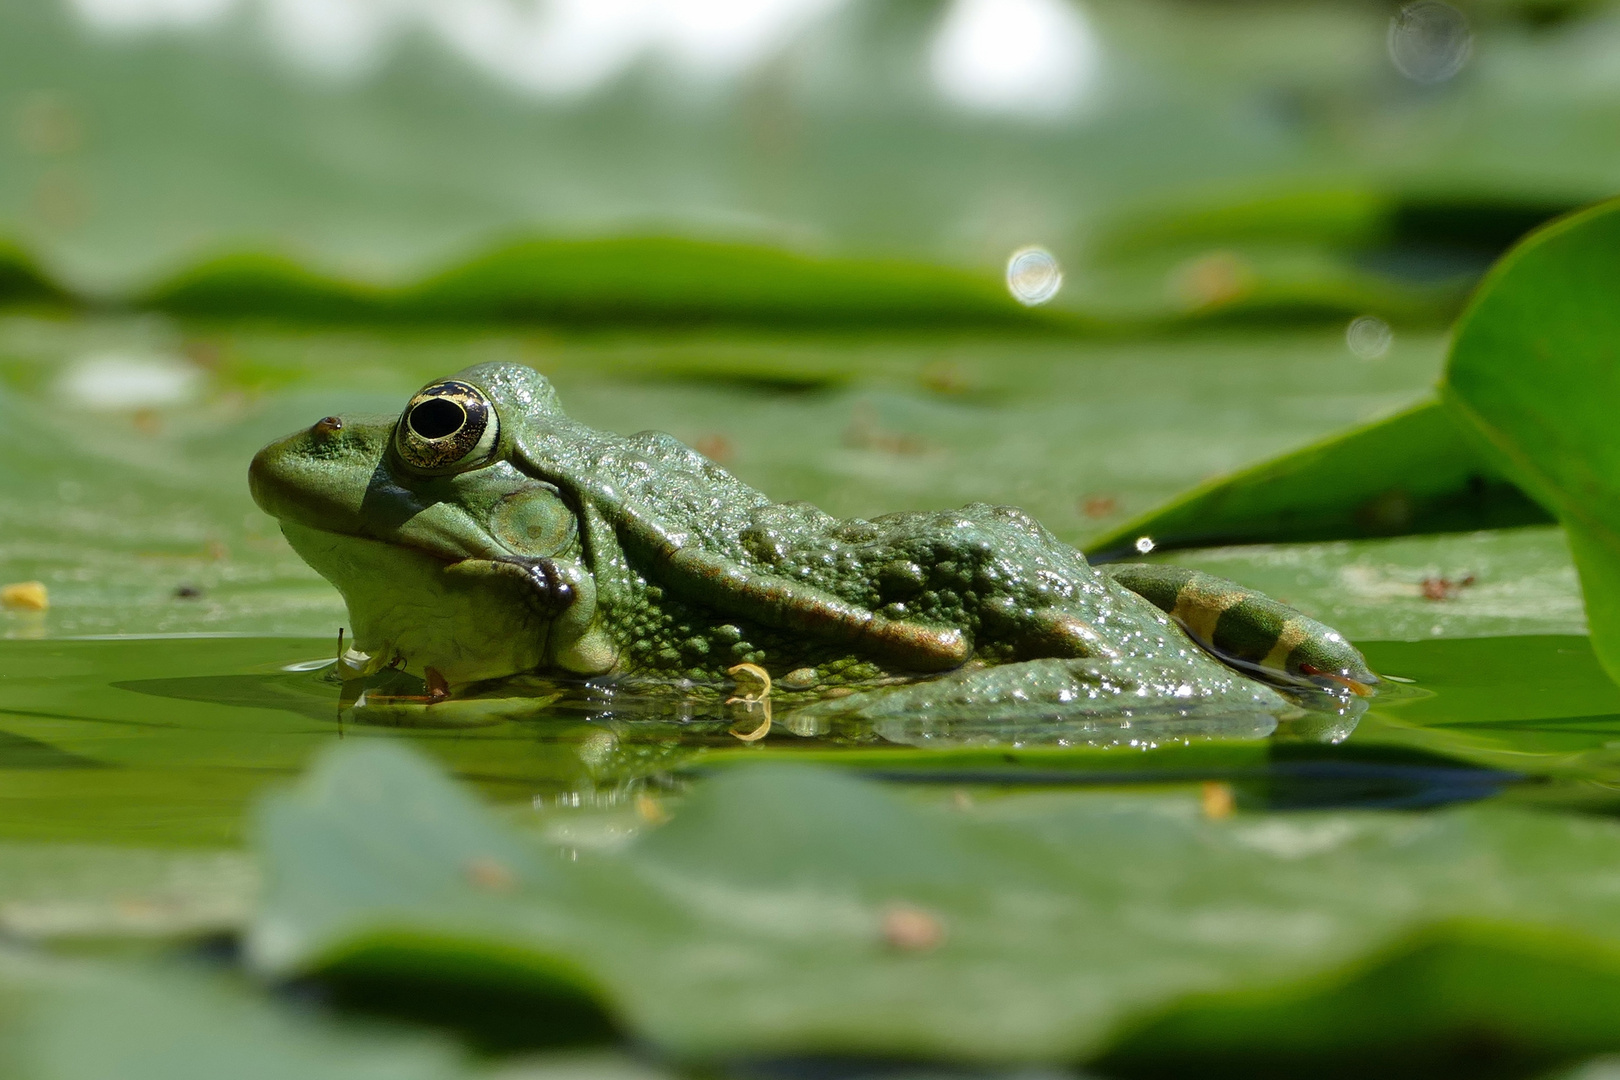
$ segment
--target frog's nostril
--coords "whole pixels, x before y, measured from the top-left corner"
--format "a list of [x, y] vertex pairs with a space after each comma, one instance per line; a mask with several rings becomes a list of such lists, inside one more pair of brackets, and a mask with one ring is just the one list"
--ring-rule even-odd
[[458, 432], [467, 423], [467, 414], [464, 408], [456, 402], [443, 397], [434, 397], [423, 401], [410, 410], [408, 422], [412, 430], [422, 438], [431, 440], [445, 438]]
[[318, 437], [328, 437], [342, 430], [344, 426], [342, 419], [337, 416], [327, 416], [316, 422], [311, 429], [314, 435]]

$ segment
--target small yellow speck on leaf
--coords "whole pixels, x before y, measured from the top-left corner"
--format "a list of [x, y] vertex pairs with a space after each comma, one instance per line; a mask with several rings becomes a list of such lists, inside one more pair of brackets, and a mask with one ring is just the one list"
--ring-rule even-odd
[[115, 903], [115, 908], [119, 915], [129, 919], [149, 919], [159, 916], [163, 913], [161, 904], [148, 897], [126, 897], [118, 899]]
[[925, 951], [933, 949], [943, 942], [945, 935], [944, 925], [937, 916], [920, 908], [904, 903], [893, 903], [886, 908], [882, 917], [882, 932], [884, 939], [889, 946], [900, 951]]
[[0, 586], [0, 605], [12, 610], [27, 611], [43, 611], [48, 609], [49, 605], [48, 591], [45, 585], [38, 581], [29, 581]]
[[464, 867], [467, 878], [475, 887], [492, 892], [511, 892], [517, 885], [515, 873], [506, 864], [491, 856], [479, 856], [468, 860]]
[[1235, 809], [1235, 796], [1230, 784], [1218, 781], [1206, 781], [1202, 786], [1200, 801], [1202, 811], [1205, 817], [1212, 820], [1220, 820], [1230, 817]]
[[646, 823], [654, 826], [661, 825], [669, 821], [671, 816], [659, 800], [643, 791], [635, 797], [635, 806], [638, 816]]
[[1249, 262], [1235, 252], [1220, 250], [1210, 252], [1184, 262], [1173, 271], [1169, 283], [1173, 293], [1188, 310], [1217, 308], [1245, 299], [1252, 294], [1258, 283], [1257, 274]]

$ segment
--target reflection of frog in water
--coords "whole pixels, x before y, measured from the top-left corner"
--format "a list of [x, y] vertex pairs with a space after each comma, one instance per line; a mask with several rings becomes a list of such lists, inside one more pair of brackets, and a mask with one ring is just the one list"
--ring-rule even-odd
[[[295, 550], [345, 595], [358, 647], [380, 662], [399, 662], [457, 694], [472, 684], [530, 672], [722, 690], [728, 669], [745, 662], [769, 671], [778, 691], [832, 698], [876, 685], [886, 708], [968, 710], [981, 717], [1021, 705], [1084, 713], [1198, 703], [1269, 712], [1285, 706], [1267, 682], [1365, 691], [1376, 680], [1357, 651], [1335, 632], [1266, 597], [1202, 573], [1151, 564], [1095, 567], [1018, 509], [976, 503], [958, 510], [838, 520], [805, 503], [774, 503], [669, 436], [651, 433], [622, 437], [592, 430], [564, 416], [548, 381], [527, 366], [490, 363], [424, 388], [396, 420], [329, 417], [259, 452], [249, 475], [256, 502], [278, 519]], [[868, 693], [836, 702], [841, 712], [880, 700]], [[944, 677], [894, 688], [902, 678], [942, 673]]]

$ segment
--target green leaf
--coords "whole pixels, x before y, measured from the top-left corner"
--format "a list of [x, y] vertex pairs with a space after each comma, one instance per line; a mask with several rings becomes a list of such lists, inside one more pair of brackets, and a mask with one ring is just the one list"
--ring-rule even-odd
[[915, 262], [808, 257], [779, 247], [664, 237], [589, 240], [532, 240], [507, 243], [413, 283], [389, 286], [321, 274], [286, 258], [249, 254], [225, 256], [180, 273], [140, 298], [143, 305], [172, 313], [201, 317], [475, 323], [554, 322], [591, 325], [726, 323], [843, 326], [975, 326], [1084, 330], [1089, 324], [1070, 313], [1021, 307], [994, 277]]
[[0, 954], [0, 1073], [18, 1080], [212, 1080], [226, 1076], [250, 1080], [459, 1080], [473, 1075], [452, 1045], [430, 1036], [358, 1030], [315, 1019], [251, 994], [238, 981], [169, 964], [120, 964], [57, 960], [7, 951]]
[[1222, 996], [1198, 995], [1133, 1029], [1099, 1063], [1109, 1074], [1132, 1075], [1154, 1068], [1161, 1075], [1216, 1073], [1250, 1076], [1395, 1077], [1478, 1076], [1485, 1061], [1499, 1075], [1531, 1075], [1573, 1057], [1608, 1048], [1616, 1039], [1612, 1008], [1620, 987], [1620, 955], [1575, 936], [1496, 924], [1461, 923], [1429, 929], [1347, 969], [1273, 989]]
[[0, 949], [0, 1072], [10, 1080], [347, 1080], [668, 1080], [666, 1071], [606, 1049], [529, 1056], [493, 1064], [479, 1061], [439, 1033], [363, 1021], [248, 984], [230, 972], [167, 960], [100, 960], [67, 959]]
[[70, 844], [14, 843], [0, 844], [0, 928], [13, 937], [36, 940], [114, 937], [173, 937], [235, 930], [246, 921], [260, 884], [256, 865], [242, 852], [211, 850], [168, 850]]
[[[932, 806], [830, 771], [780, 765], [728, 770], [697, 786], [669, 824], [616, 851], [530, 849], [424, 763], [398, 746], [345, 747], [325, 758], [297, 791], [270, 801], [260, 823], [270, 889], [248, 942], [254, 966], [266, 974], [455, 971], [464, 985], [529, 983], [595, 1003], [629, 1033], [683, 1059], [818, 1054], [994, 1060], [1072, 1060], [1096, 1057], [1131, 1029], [1192, 996], [1273, 992], [1304, 979], [1345, 979], [1336, 973], [1458, 919], [1512, 928], [1502, 942], [1542, 972], [1573, 963], [1565, 945], [1534, 946], [1537, 935], [1569, 935], [1591, 977], [1564, 985], [1584, 999], [1564, 1021], [1553, 1006], [1503, 1023], [1518, 991], [1487, 981], [1465, 1007], [1446, 1012], [1445, 985], [1402, 980], [1413, 1015], [1511, 1033], [1536, 1053], [1587, 1053], [1620, 1043], [1611, 1008], [1620, 1002], [1620, 901], [1610, 887], [1620, 824], [1481, 807], [1416, 816], [1345, 812], [1207, 820], [1192, 797], [1051, 794], [1002, 798], [964, 807]], [[1336, 1055], [1379, 1046], [1377, 995], [1346, 996]], [[1249, 1053], [1303, 1040], [1282, 1026], [1262, 1024]], [[1464, 959], [1488, 967], [1491, 952], [1467, 945]]]
[[1612, 286], [1620, 272], [1620, 202], [1610, 202], [1567, 218], [1534, 234], [1497, 264], [1458, 325], [1441, 394], [1497, 467], [1557, 515], [1565, 526], [1582, 583], [1595, 648], [1610, 674], [1620, 679], [1620, 431], [1614, 419], [1620, 400], [1620, 309], [1613, 303]]
[[1581, 593], [1564, 530], [1551, 525], [1523, 528], [1305, 544], [1257, 544], [1170, 552], [1161, 560], [1203, 570], [1273, 596], [1359, 641], [1421, 641], [1449, 638], [1550, 634], [1581, 635], [1587, 631]]
[[1106, 558], [1130, 554], [1141, 536], [1164, 548], [1267, 542], [1315, 541], [1413, 533], [1486, 529], [1547, 521], [1547, 513], [1525, 496], [1468, 439], [1442, 404], [1432, 399], [1388, 417], [1196, 488], [1154, 511], [1120, 526], [1088, 544], [1087, 552]]
[[19, 247], [0, 241], [0, 304], [24, 304], [37, 305], [43, 303], [58, 305], [67, 302], [68, 297], [64, 290], [52, 282], [32, 257]]

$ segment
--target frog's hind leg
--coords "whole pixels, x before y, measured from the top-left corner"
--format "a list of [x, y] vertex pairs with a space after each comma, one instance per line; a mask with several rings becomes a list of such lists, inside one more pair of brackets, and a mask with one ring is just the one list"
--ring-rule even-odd
[[1267, 596], [1202, 571], [1161, 564], [1109, 564], [1097, 568], [1170, 615], [1193, 638], [1218, 657], [1285, 681], [1346, 688], [1365, 696], [1379, 681], [1357, 649], [1335, 630]]

